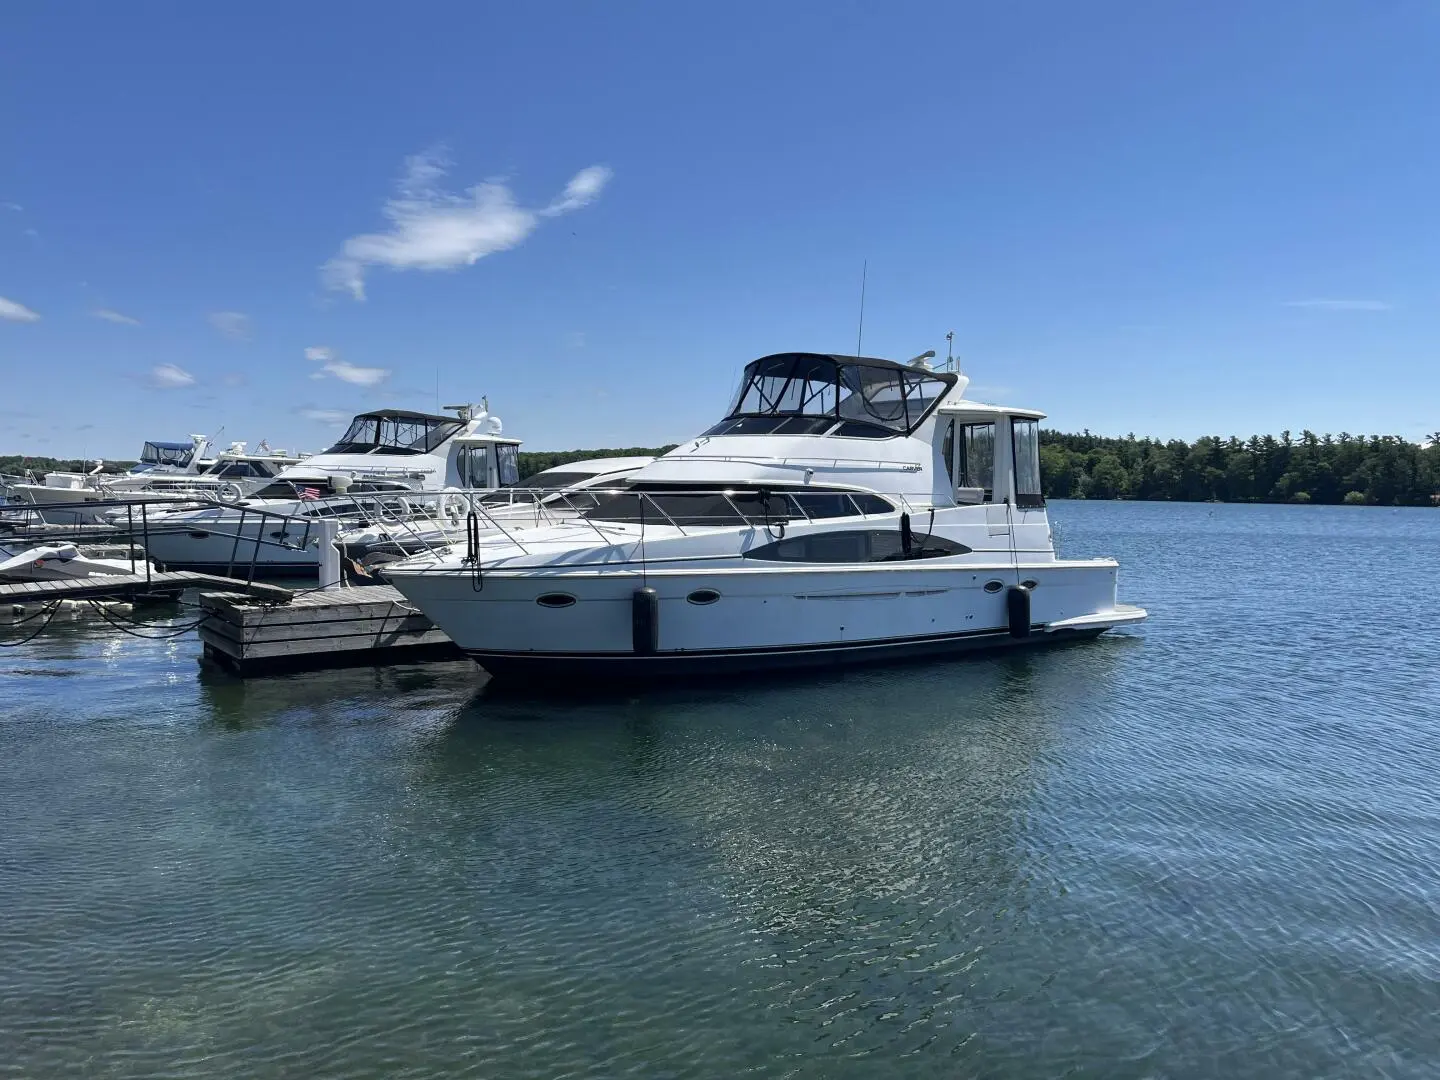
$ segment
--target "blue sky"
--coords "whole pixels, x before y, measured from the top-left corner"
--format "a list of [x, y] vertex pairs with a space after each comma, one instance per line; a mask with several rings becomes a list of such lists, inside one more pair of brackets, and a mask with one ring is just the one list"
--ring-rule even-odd
[[977, 396], [1045, 408], [1058, 428], [1185, 437], [1308, 428], [1421, 435], [1440, 426], [1440, 305], [1434, 205], [1440, 188], [1440, 7], [1424, 2], [1150, 4], [1035, 2], [1017, 4], [817, 3], [455, 5], [94, 3], [16, 6], [6, 12], [0, 49], [0, 451], [133, 457], [142, 440], [224, 429], [224, 437], [317, 449], [335, 434], [326, 415], [386, 404], [424, 408], [483, 396], [530, 449], [650, 444], [686, 438], [718, 418], [747, 359], [782, 349], [854, 351], [861, 261], [869, 260], [864, 352], [904, 359], [955, 338]]

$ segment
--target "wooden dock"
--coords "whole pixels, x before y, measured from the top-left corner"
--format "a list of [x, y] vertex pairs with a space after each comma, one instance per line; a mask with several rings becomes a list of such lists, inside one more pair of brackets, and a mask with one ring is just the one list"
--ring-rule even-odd
[[11, 583], [0, 583], [0, 603], [48, 603], [58, 600], [106, 599], [113, 600], [137, 600], [174, 597], [188, 589], [211, 589], [263, 598], [273, 603], [286, 603], [295, 595], [291, 589], [269, 584], [236, 580], [208, 574], [178, 571], [133, 574], [93, 575], [88, 577]]
[[234, 595], [203, 592], [200, 601], [204, 617], [198, 629], [207, 659], [241, 676], [329, 667], [460, 659], [464, 655], [446, 636], [388, 585], [325, 589], [297, 594], [283, 606]]

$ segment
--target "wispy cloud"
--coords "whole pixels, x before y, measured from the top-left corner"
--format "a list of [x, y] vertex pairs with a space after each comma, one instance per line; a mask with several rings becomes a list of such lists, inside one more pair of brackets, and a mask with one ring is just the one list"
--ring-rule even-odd
[[354, 385], [365, 386], [375, 386], [390, 376], [391, 370], [382, 368], [359, 366], [340, 359], [333, 349], [326, 346], [312, 346], [305, 349], [305, 359], [322, 364], [321, 369], [311, 375], [311, 379], [323, 379], [328, 375]]
[[339, 252], [321, 268], [322, 281], [328, 289], [349, 291], [356, 301], [365, 299], [365, 273], [370, 266], [381, 266], [396, 270], [452, 270], [473, 264], [482, 257], [518, 246], [537, 228], [543, 218], [554, 217], [583, 207], [598, 197], [612, 175], [608, 167], [596, 165], [582, 170], [571, 179], [561, 196], [540, 210], [521, 208], [507, 186], [493, 181], [475, 185], [462, 194], [448, 192], [439, 187], [451, 165], [442, 148], [408, 158], [396, 196], [387, 201], [382, 212], [391, 224], [387, 232], [356, 235], [345, 241]]
[[234, 340], [247, 340], [251, 337], [252, 322], [249, 316], [243, 313], [230, 311], [210, 313], [208, 317], [210, 324], [223, 335]]
[[1393, 305], [1384, 301], [1361, 299], [1307, 299], [1286, 302], [1286, 306], [1291, 307], [1335, 311], [1392, 311]]
[[31, 309], [15, 301], [0, 296], [0, 320], [5, 320], [17, 322], [32, 322], [39, 321], [40, 315]]
[[141, 325], [140, 320], [111, 309], [100, 308], [92, 310], [90, 313], [93, 317], [121, 325], [137, 326]]
[[312, 421], [339, 426], [351, 418], [350, 414], [340, 411], [309, 407], [305, 407], [298, 410], [299, 415]]
[[194, 385], [196, 381], [193, 375], [177, 366], [170, 364], [161, 364], [152, 368], [150, 374], [151, 385], [161, 389], [175, 389]]
[[23, 206], [17, 203], [8, 201], [0, 204], [4, 209], [15, 212], [23, 212]]

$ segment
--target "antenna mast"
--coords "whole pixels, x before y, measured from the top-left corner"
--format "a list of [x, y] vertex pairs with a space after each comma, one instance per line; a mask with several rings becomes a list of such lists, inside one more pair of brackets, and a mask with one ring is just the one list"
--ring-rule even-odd
[[953, 341], [955, 332], [952, 330], [946, 334], [947, 346], [947, 361], [946, 371], [954, 372]]
[[857, 340], [856, 355], [861, 355], [861, 345], [863, 338], [863, 329], [866, 283], [868, 271], [868, 259], [862, 262], [862, 284], [859, 309], [859, 327], [857, 333]]

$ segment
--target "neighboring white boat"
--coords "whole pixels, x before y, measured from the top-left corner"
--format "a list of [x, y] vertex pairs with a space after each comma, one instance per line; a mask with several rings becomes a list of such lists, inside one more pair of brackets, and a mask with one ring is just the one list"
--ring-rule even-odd
[[386, 578], [494, 676], [662, 677], [781, 667], [840, 664], [1087, 637], [1145, 619], [1144, 610], [1116, 602], [1117, 563], [1110, 559], [1062, 560], [1056, 557], [1040, 482], [1037, 411], [966, 401], [964, 376], [880, 359], [786, 352], [751, 362], [733, 408], [720, 423], [630, 476], [623, 492], [607, 496], [577, 520], [512, 537], [471, 538], [455, 553], [419, 555], [385, 566]]
[[40, 509], [40, 517], [51, 524], [99, 523], [102, 511], [92, 511], [79, 504], [108, 501], [110, 485], [121, 485], [125, 491], [127, 481], [136, 488], [166, 478], [194, 476], [208, 463], [202, 455], [211, 442], [208, 436], [191, 434], [189, 443], [150, 441], [144, 443], [140, 460], [124, 474], [108, 475], [103, 473], [104, 460], [98, 460], [90, 473], [54, 471], [46, 474], [41, 483], [12, 483], [8, 487], [10, 501], [17, 504], [27, 504], [42, 508], [64, 506], [65, 509]]
[[102, 474], [103, 462], [97, 462], [95, 470], [87, 474], [58, 472], [47, 474], [42, 484], [10, 484], [15, 502], [43, 507], [39, 515], [50, 524], [134, 523], [135, 510], [112, 513], [114, 502], [135, 502], [216, 500], [235, 502], [269, 484], [283, 469], [306, 460], [305, 454], [291, 455], [282, 450], [272, 450], [264, 443], [255, 451], [247, 451], [245, 442], [234, 442], [211, 460], [199, 457], [209, 440], [203, 436], [193, 436], [191, 445], [182, 451], [181, 444], [146, 442], [141, 462], [122, 475]]
[[85, 555], [73, 544], [35, 546], [21, 551], [14, 547], [0, 546], [0, 581], [37, 581], [70, 579], [121, 574], [144, 573], [146, 568], [144, 560], [96, 558]]
[[[599, 499], [588, 490], [609, 487], [654, 461], [653, 457], [634, 456], [583, 460], [560, 465], [525, 479], [519, 488], [503, 488], [478, 496], [477, 528], [487, 535], [557, 523], [578, 517], [581, 510], [593, 507]], [[435, 552], [465, 541], [470, 496], [445, 500], [440, 512], [402, 520], [365, 525], [343, 531], [336, 540], [343, 556], [361, 573], [371, 573], [387, 563], [421, 552]]]
[[151, 555], [166, 568], [248, 573], [252, 566], [263, 575], [317, 573], [320, 536], [313, 524], [323, 518], [339, 519], [342, 529], [439, 513], [446, 492], [465, 489], [489, 490], [518, 482], [518, 439], [503, 436], [500, 419], [489, 414], [487, 406], [450, 406], [456, 416], [432, 415], [393, 408], [359, 414], [335, 446], [284, 469], [258, 491], [228, 504], [150, 517], [145, 542]]

